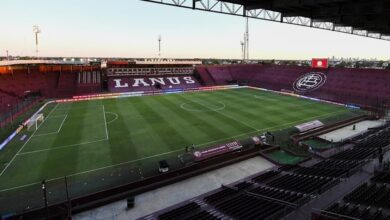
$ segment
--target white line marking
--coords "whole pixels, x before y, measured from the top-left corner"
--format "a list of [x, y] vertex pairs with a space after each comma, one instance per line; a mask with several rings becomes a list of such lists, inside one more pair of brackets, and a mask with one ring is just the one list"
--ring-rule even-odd
[[68, 115], [66, 115], [63, 120], [60, 126], [60, 127], [57, 132], [58, 134], [60, 132], [66, 119], [67, 119]]
[[[23, 149], [31, 139], [38, 130], [44, 123], [44, 122], [40, 124], [37, 128], [27, 140], [18, 151], [12, 158], [8, 163], [5, 168], [4, 168], [0, 174], [0, 178], [1, 177], [10, 165], [15, 159], [16, 157]], [[48, 117], [52, 114], [57, 107], [58, 106], [58, 102], [55, 107], [49, 112]]]
[[38, 137], [51, 135], [58, 134], [57, 132], [49, 132], [51, 133], [47, 133], [36, 135], [34, 135], [34, 138]]
[[[17, 155], [21, 155], [19, 156], [26, 155], [36, 153], [44, 152], [47, 151], [58, 150], [66, 148], [73, 147], [81, 145], [92, 144], [90, 143], [95, 143], [108, 140], [108, 133], [107, 124], [106, 120], [105, 113], [104, 105], [101, 105], [103, 108], [104, 126], [105, 125], [106, 138], [104, 139], [100, 139], [100, 140], [84, 142], [76, 144], [67, 145], [55, 147], [47, 148], [39, 150], [23, 152], [23, 153], [18, 152]], [[60, 129], [56, 132], [39, 135], [40, 136], [42, 136], [54, 134], [58, 134], [66, 118], [66, 116], [61, 124]], [[37, 134], [36, 136], [33, 137], [37, 137]]]
[[27, 184], [15, 187], [13, 187], [1, 190], [0, 191], [1, 192], [9, 191], [22, 188], [34, 185], [42, 182], [35, 182], [33, 183]]
[[[62, 128], [63, 125], [68, 115], [62, 115], [62, 117], [65, 116], [61, 124], [60, 125], [59, 129], [55, 132], [46, 133], [35, 135], [33, 136], [36, 137], [47, 136], [49, 135], [58, 134]], [[51, 118], [60, 118], [58, 117], [52, 117], [54, 116], [50, 117]]]
[[250, 128], [254, 130], [258, 130], [258, 129], [250, 125], [249, 124], [239, 120], [227, 114], [220, 111], [215, 110], [203, 104], [198, 102], [199, 101], [192, 101], [198, 104], [203, 106], [204, 107], [209, 109], [214, 112], [218, 113], [228, 118], [233, 120]]
[[66, 111], [73, 110], [81, 109], [92, 108], [96, 108], [104, 106], [102, 105], [98, 105], [94, 106], [90, 106], [78, 107], [62, 108], [58, 108], [57, 110], [62, 110]]
[[[318, 102], [314, 101], [311, 101], [313, 102], [302, 104], [303, 105], [297, 104], [293, 104], [287, 103], [289, 104], [288, 108], [294, 108], [308, 106], [318, 104], [325, 104], [323, 103]], [[274, 99], [274, 100], [267, 97], [263, 96], [254, 95], [255, 100], [256, 99], [265, 100], [274, 101], [278, 99]], [[303, 100], [298, 100], [301, 101]]]
[[219, 107], [211, 110], [209, 107], [210, 110], [204, 110], [194, 109], [186, 107], [185, 106], [193, 102], [190, 101], [190, 102], [186, 102], [181, 104], [180, 107], [185, 110], [187, 111], [194, 112], [201, 112], [201, 113], [205, 112], [216, 111], [220, 111], [226, 108], [226, 106], [223, 102], [219, 101], [217, 103], [223, 104]]
[[110, 121], [109, 121], [105, 124], [109, 124], [115, 121], [119, 118], [118, 114], [111, 112], [106, 112], [106, 114], [110, 114], [115, 116], [115, 118]]
[[84, 142], [76, 144], [67, 145], [61, 146], [50, 148], [43, 149], [39, 150], [23, 152], [24, 153], [20, 153], [17, 155], [24, 155], [36, 153], [47, 151], [57, 150], [67, 148], [81, 145], [85, 145], [89, 144], [94, 143], [105, 141], [108, 139], [100, 139], [100, 140]]
[[105, 106], [103, 104], [103, 112], [104, 122], [106, 134], [106, 138], [108, 141], [109, 138], [107, 124], [106, 118], [105, 114], [106, 114], [105, 110]]
[[[197, 145], [194, 145], [197, 147], [202, 146], [221, 141], [226, 140], [237, 137], [243, 136], [248, 134], [255, 133], [260, 131], [264, 131], [275, 128], [279, 127], [283, 127], [287, 125], [297, 123], [303, 121], [309, 120], [315, 118], [319, 118], [324, 117], [328, 115], [335, 114], [344, 111], [348, 111], [348, 109], [344, 109], [344, 110], [337, 111], [317, 116], [315, 116], [308, 118], [291, 122], [276, 126], [266, 128], [252, 132], [250, 132], [234, 136], [227, 138], [217, 140]], [[183, 151], [185, 151], [182, 149], [171, 151], [160, 154], [154, 155], [147, 157], [142, 158], [128, 161], [112, 165], [98, 168], [85, 171], [68, 175], [66, 176], [68, 177], [75, 176], [79, 175], [109, 168], [118, 166], [135, 162], [160, 156], [176, 152]], [[34, 182], [36, 183], [32, 183], [15, 187], [0, 190], [0, 192], [3, 192], [21, 188], [41, 183], [42, 182]], [[61, 177], [53, 178], [46, 181], [49, 182], [65, 178], [63, 176]]]
[[[63, 115], [58, 115], [50, 116], [50, 118], [61, 118], [67, 116], [67, 114], [61, 114]], [[47, 116], [46, 119], [48, 118]], [[57, 110], [58, 110], [58, 109], [57, 108]]]

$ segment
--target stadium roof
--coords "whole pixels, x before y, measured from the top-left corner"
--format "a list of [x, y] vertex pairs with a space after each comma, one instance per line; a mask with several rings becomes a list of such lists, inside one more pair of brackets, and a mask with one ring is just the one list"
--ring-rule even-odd
[[141, 0], [151, 2], [198, 10], [234, 15], [298, 25], [340, 32], [390, 41], [390, 0]]
[[76, 61], [72, 61], [54, 60], [8, 60], [3, 60], [5, 61], [0, 61], [0, 66], [22, 65], [33, 65], [37, 64], [56, 65], [80, 65], [87, 64], [87, 62]]

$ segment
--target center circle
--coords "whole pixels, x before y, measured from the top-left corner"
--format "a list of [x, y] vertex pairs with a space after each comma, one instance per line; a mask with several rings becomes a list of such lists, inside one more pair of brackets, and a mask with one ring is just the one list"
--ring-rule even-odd
[[[186, 102], [181, 104], [180, 107], [185, 110], [187, 111], [194, 112], [207, 112], [216, 111], [220, 111], [226, 108], [226, 106], [223, 102], [219, 101], [215, 104], [209, 103], [213, 105], [211, 106], [203, 104], [205, 103], [193, 102]], [[195, 105], [197, 106], [194, 106]]]

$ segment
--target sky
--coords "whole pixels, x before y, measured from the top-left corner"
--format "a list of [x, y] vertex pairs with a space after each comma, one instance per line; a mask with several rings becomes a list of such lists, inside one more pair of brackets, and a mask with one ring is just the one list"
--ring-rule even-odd
[[[39, 56], [90, 57], [138, 57], [153, 58], [158, 56], [158, 36], [162, 35], [162, 58], [204, 58], [237, 59], [241, 57], [241, 43], [245, 27], [245, 19], [240, 17], [179, 8], [135, 0], [0, 0], [0, 56], [5, 56], [7, 49], [11, 55], [20, 56], [35, 55], [35, 42], [32, 30], [32, 25], [39, 25], [43, 31], [40, 35]], [[310, 59], [314, 57], [374, 58], [390, 60], [390, 41], [385, 41], [346, 34], [260, 20], [250, 20], [250, 59]]]

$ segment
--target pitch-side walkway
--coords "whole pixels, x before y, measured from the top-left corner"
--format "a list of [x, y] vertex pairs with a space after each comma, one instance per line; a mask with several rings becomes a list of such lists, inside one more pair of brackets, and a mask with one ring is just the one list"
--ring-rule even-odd
[[[338, 142], [355, 137], [365, 132], [370, 128], [373, 128], [378, 127], [384, 124], [385, 122], [381, 120], [372, 121], [370, 120], [366, 120], [358, 123], [341, 128], [330, 132], [319, 136], [321, 138], [327, 140], [331, 142]], [[355, 129], [352, 128], [355, 126]]]

